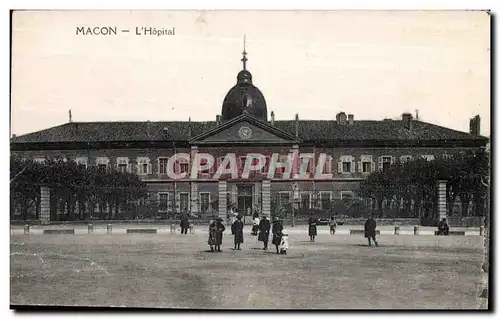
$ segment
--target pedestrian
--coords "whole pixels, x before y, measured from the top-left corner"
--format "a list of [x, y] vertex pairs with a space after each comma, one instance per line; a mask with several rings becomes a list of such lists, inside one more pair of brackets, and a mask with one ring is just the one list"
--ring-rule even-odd
[[317, 221], [318, 223], [317, 217], [313, 215], [313, 216], [310, 217], [308, 222], [309, 226], [308, 233], [311, 242], [315, 242], [315, 238], [317, 235]]
[[189, 216], [187, 212], [185, 211], [181, 213], [180, 220], [181, 234], [187, 234], [187, 231], [189, 227]]
[[288, 233], [287, 231], [283, 229], [282, 232], [281, 240], [279, 248], [279, 253], [282, 254], [286, 255], [289, 247], [288, 238]]
[[221, 247], [223, 235], [224, 230], [225, 232], [225, 227], [222, 222], [224, 220], [220, 217], [217, 217], [215, 221], [210, 225], [209, 230], [209, 238], [208, 243], [212, 252], [214, 251], [221, 252]]
[[253, 217], [253, 221], [252, 232], [251, 234], [255, 236], [257, 236], [258, 233], [260, 220], [258, 214], [254, 213]]
[[369, 238], [368, 239], [369, 246], [371, 246], [371, 240], [373, 240], [375, 244], [375, 246], [378, 246], [378, 244], [375, 237], [376, 237], [376, 222], [373, 218], [371, 214], [370, 214], [368, 219], [365, 223], [364, 228], [365, 234], [365, 238]]
[[283, 226], [280, 220], [276, 217], [273, 218], [273, 223], [272, 230], [273, 236], [272, 243], [275, 245], [276, 249], [276, 253], [279, 254], [279, 246], [281, 243], [281, 241]]
[[449, 233], [449, 227], [447, 223], [446, 218], [444, 218], [439, 222], [438, 227], [438, 235], [443, 235], [447, 236]]
[[244, 224], [241, 220], [242, 216], [238, 214], [237, 219], [231, 226], [231, 231], [234, 236], [234, 250], [241, 250], [240, 245], [243, 241], [243, 230]]
[[335, 217], [332, 216], [329, 223], [330, 229], [330, 234], [333, 235], [335, 234], [337, 225], [335, 218]]
[[216, 245], [217, 228], [216, 221], [217, 220], [215, 220], [211, 222], [209, 226], [209, 232], [208, 243], [210, 247], [210, 251], [213, 252]]
[[258, 240], [263, 242], [264, 244], [264, 248], [262, 249], [267, 250], [268, 248], [269, 235], [270, 227], [270, 221], [268, 220], [266, 215], [262, 215], [262, 219], [259, 223], [259, 231]]

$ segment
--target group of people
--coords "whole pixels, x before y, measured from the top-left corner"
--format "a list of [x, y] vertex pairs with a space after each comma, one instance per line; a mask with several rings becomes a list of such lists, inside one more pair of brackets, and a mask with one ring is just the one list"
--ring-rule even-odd
[[[288, 234], [284, 229], [282, 220], [274, 216], [272, 224], [265, 214], [260, 220], [259, 215], [256, 211], [253, 216], [253, 223], [251, 231], [251, 235], [258, 236], [258, 241], [263, 242], [263, 249], [268, 251], [268, 245], [271, 232], [272, 234], [271, 244], [275, 245], [277, 254], [286, 254], [289, 247], [288, 240]], [[223, 235], [226, 228], [221, 217], [217, 217], [209, 226], [209, 236], [208, 243], [212, 252], [221, 252], [221, 247]], [[233, 212], [232, 215], [231, 234], [234, 235], [234, 250], [241, 250], [240, 245], [244, 242], [243, 235], [244, 222], [241, 220], [242, 216]], [[368, 240], [368, 245], [372, 247], [372, 241], [377, 247], [376, 232], [377, 225], [371, 214], [364, 224], [364, 232], [365, 236]], [[310, 242], [314, 242], [317, 235], [318, 218], [312, 215], [307, 222], [309, 226], [308, 231]], [[189, 214], [182, 212], [180, 219], [181, 233], [186, 234], [189, 227]], [[449, 226], [444, 218], [438, 223], [438, 235], [449, 235]], [[335, 234], [337, 225], [334, 216], [329, 220], [330, 234]]]
[[[272, 238], [271, 243], [275, 246], [277, 254], [286, 254], [289, 247], [288, 240], [288, 234], [284, 229], [282, 221], [274, 216], [272, 224], [265, 214], [260, 220], [258, 213], [254, 213], [253, 218], [253, 223], [251, 231], [251, 235], [258, 236], [258, 241], [263, 242], [263, 250], [268, 250], [268, 246], [270, 234], [272, 233]], [[226, 228], [221, 217], [217, 217], [209, 226], [209, 235], [208, 242], [211, 252], [221, 252], [221, 247], [223, 235]], [[233, 212], [234, 217], [231, 226], [231, 233], [234, 237], [234, 250], [241, 250], [241, 245], [244, 241], [243, 234], [244, 222], [241, 220], [242, 216]], [[376, 238], [376, 223], [371, 214], [364, 225], [365, 238], [367, 238], [370, 247], [372, 240], [377, 247], [378, 245]], [[308, 234], [310, 242], [314, 242], [317, 234], [318, 217], [311, 216], [308, 221]], [[189, 213], [183, 212], [180, 217], [181, 234], [186, 234], [189, 227]], [[445, 219], [438, 224], [439, 234], [448, 235], [449, 228]], [[330, 234], [335, 234], [337, 225], [334, 216], [329, 220]]]
[[[258, 241], [263, 242], [263, 250], [268, 250], [268, 246], [270, 234], [272, 231], [272, 244], [275, 245], [277, 254], [286, 254], [288, 247], [288, 233], [284, 230], [282, 222], [276, 217], [274, 217], [272, 225], [266, 215], [263, 215], [260, 220], [258, 214], [254, 214], [253, 219], [252, 235], [258, 236]], [[223, 235], [225, 228], [222, 218], [218, 217], [209, 225], [209, 235], [208, 242], [211, 252], [221, 252], [221, 247]], [[240, 245], [244, 242], [243, 233], [244, 224], [241, 215], [237, 215], [235, 220], [231, 226], [231, 233], [234, 237], [234, 250], [241, 250]]]

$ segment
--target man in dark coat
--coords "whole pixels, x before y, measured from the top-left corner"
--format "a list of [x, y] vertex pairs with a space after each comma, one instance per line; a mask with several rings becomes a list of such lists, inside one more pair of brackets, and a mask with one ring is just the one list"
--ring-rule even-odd
[[241, 250], [240, 245], [243, 241], [243, 231], [244, 223], [241, 221], [242, 217], [241, 215], [237, 215], [237, 220], [233, 223], [231, 227], [231, 231], [234, 236], [234, 250]]
[[261, 220], [259, 224], [259, 231], [258, 240], [263, 242], [264, 244], [264, 248], [262, 249], [266, 250], [268, 249], [268, 245], [270, 228], [270, 221], [268, 220], [266, 215], [263, 215]]
[[317, 236], [317, 224], [318, 220], [317, 217], [313, 216], [312, 215], [309, 219], [308, 223], [309, 225], [308, 234], [310, 238], [310, 241], [313, 242], [315, 241], [315, 237]]
[[181, 212], [180, 220], [181, 234], [187, 234], [187, 231], [189, 227], [189, 216], [187, 212], [183, 212], [182, 214]]
[[272, 242], [276, 247], [276, 251], [278, 255], [279, 253], [279, 246], [281, 242], [283, 226], [281, 222], [277, 217], [274, 217], [273, 222], [272, 230], [273, 236]]
[[438, 235], [448, 235], [449, 233], [449, 227], [447, 223], [445, 218], [443, 218], [442, 221], [439, 222], [438, 227]]
[[376, 235], [376, 223], [371, 214], [368, 219], [365, 223], [364, 228], [365, 234], [365, 238], [368, 238], [368, 240], [369, 245], [370, 247], [372, 238], [376, 246], [378, 246], [378, 244], [375, 237]]

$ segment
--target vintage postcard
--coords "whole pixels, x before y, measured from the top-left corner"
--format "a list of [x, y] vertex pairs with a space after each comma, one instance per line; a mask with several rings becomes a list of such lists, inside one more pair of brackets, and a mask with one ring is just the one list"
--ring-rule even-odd
[[32, 11], [12, 11], [10, 178], [10, 308], [59, 306], [182, 309], [290, 310], [299, 309], [355, 310], [360, 309], [488, 309], [490, 182], [490, 33], [491, 13], [485, 11]]

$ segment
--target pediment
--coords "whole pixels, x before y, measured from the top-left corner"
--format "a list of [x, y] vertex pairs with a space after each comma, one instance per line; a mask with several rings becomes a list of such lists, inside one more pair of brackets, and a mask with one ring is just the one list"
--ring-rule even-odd
[[241, 116], [220, 125], [209, 131], [195, 137], [189, 142], [192, 144], [253, 144], [289, 144], [300, 143], [300, 139], [288, 133], [278, 129], [266, 123], [259, 121], [248, 115], [241, 115]]

